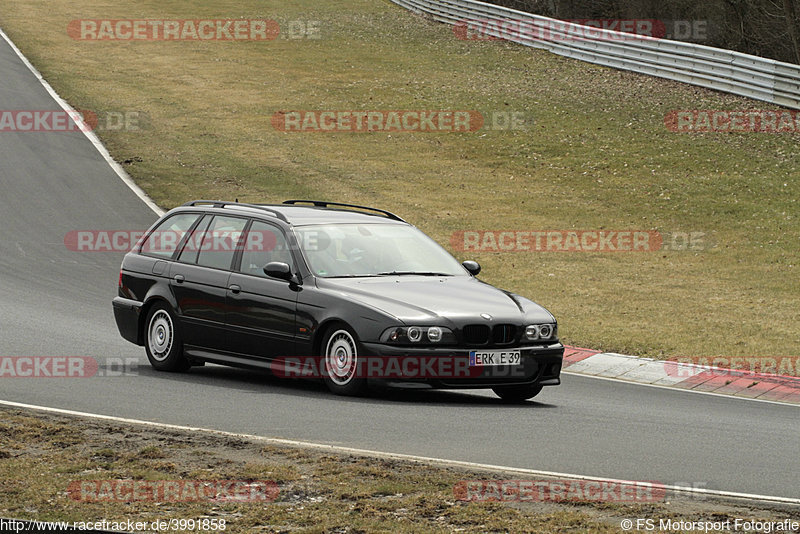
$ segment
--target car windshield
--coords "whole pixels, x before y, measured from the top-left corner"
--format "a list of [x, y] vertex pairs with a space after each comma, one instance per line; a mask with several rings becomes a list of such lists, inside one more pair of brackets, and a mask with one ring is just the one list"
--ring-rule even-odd
[[415, 227], [403, 224], [348, 224], [303, 226], [295, 229], [297, 240], [311, 270], [316, 276], [329, 278], [347, 277], [413, 275], [448, 276], [467, 275], [466, 270], [447, 252], [433, 240]]

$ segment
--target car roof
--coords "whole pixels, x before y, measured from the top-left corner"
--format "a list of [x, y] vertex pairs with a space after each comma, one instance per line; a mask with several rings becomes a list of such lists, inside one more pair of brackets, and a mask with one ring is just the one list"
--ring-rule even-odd
[[[182, 207], [204, 207], [217, 211], [238, 212], [252, 216], [259, 215], [266, 219], [277, 219], [293, 226], [328, 224], [371, 223], [407, 224], [403, 219], [387, 211], [362, 206], [320, 201], [288, 201], [283, 204], [252, 204], [233, 202], [197, 200], [185, 203]], [[304, 205], [300, 203], [310, 203], [313, 205]]]

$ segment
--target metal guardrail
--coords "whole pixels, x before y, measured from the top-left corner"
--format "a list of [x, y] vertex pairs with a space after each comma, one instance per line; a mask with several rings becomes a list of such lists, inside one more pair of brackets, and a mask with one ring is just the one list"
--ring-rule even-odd
[[474, 0], [390, 0], [394, 3], [416, 13], [428, 16], [437, 21], [453, 25], [463, 25], [465, 30], [471, 25], [483, 34], [528, 46], [545, 49], [560, 55], [592, 63], [669, 79], [773, 103], [787, 108], [800, 109], [800, 66], [732, 51], [697, 44], [637, 35], [575, 24]]

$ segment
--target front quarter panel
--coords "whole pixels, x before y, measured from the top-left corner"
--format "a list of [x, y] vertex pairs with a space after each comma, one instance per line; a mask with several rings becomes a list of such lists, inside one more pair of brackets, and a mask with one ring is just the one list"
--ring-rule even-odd
[[304, 284], [299, 295], [297, 306], [298, 353], [309, 356], [319, 354], [321, 339], [328, 325], [339, 322], [349, 325], [355, 332], [361, 342], [378, 342], [382, 332], [389, 327], [403, 324], [400, 320], [382, 311], [348, 299], [335, 291], [317, 288], [313, 277], [309, 277], [308, 283]]

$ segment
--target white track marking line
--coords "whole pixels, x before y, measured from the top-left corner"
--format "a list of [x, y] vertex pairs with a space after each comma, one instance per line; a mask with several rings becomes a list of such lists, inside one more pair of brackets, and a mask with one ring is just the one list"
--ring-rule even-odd
[[[83, 128], [79, 128], [98, 151], [103, 158], [110, 166], [124, 183], [148, 206], [159, 216], [165, 213], [132, 179], [120, 165], [112, 158], [107, 150], [94, 132]], [[42, 76], [40, 72], [36, 69], [11, 40], [4, 31], [0, 27], [0, 35], [27, 67], [35, 76], [41, 84], [54, 100], [68, 113], [77, 112], [66, 101], [59, 96], [56, 92]]]
[[[58, 414], [173, 430], [207, 433], [215, 435], [264, 442], [271, 444], [379, 458], [401, 460], [411, 462], [495, 472], [590, 481], [632, 484], [637, 481], [606, 478], [555, 472], [446, 459], [347, 447], [304, 441], [269, 437], [210, 429], [118, 417], [0, 400], [0, 405], [9, 407], [41, 411]], [[800, 505], [800, 499], [754, 494], [667, 485], [662, 485], [665, 490], [682, 493], [690, 493], [733, 499], [741, 499], [791, 505]]]

